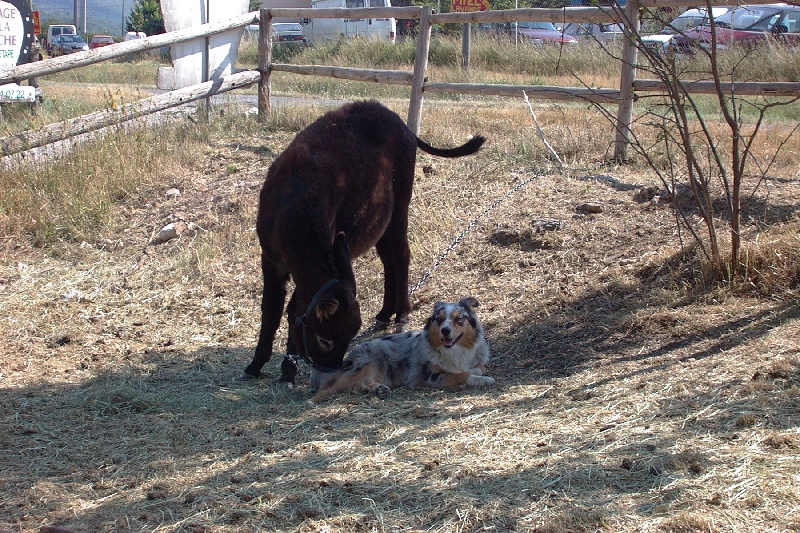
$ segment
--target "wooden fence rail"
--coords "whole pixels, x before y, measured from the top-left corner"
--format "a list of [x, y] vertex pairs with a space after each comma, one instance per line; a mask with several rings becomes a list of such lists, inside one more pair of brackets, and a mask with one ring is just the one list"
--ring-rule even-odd
[[[460, 24], [525, 21], [578, 22], [619, 22], [634, 30], [639, 27], [639, 6], [647, 8], [678, 7], [686, 4], [685, 0], [628, 0], [625, 9], [605, 7], [532, 8], [465, 13], [433, 13], [429, 6], [409, 7], [342, 9], [281, 8], [265, 9], [223, 21], [18, 66], [0, 72], [0, 84], [19, 82], [173, 44], [184, 42], [243, 27], [258, 22], [260, 27], [258, 68], [139, 101], [117, 109], [93, 113], [65, 123], [51, 124], [39, 130], [0, 138], [0, 155], [8, 155], [176, 106], [258, 83], [258, 110], [262, 118], [269, 112], [270, 76], [274, 71], [410, 86], [411, 92], [407, 122], [412, 131], [419, 132], [424, 92], [438, 92], [519, 97], [524, 93], [537, 99], [578, 100], [618, 105], [615, 146], [615, 158], [623, 159], [627, 148], [633, 103], [639, 92], [664, 92], [666, 87], [660, 80], [636, 80], [637, 48], [632, 39], [623, 41], [620, 88], [550, 87], [527, 85], [450, 83], [427, 81], [426, 76], [432, 25], [454, 23]], [[413, 72], [310, 65], [291, 65], [272, 62], [271, 20], [275, 17], [308, 18], [381, 18], [420, 19]], [[727, 84], [726, 89], [742, 95], [800, 96], [800, 83], [748, 83]], [[712, 81], [687, 81], [682, 83], [688, 92], [710, 94], [715, 92]], [[767, 4], [774, 0], [748, 0], [749, 4]], [[728, 5], [722, 1], [713, 5]]]
[[0, 85], [8, 83], [18, 83], [23, 80], [52, 74], [109, 60], [139, 52], [152, 50], [173, 44], [184, 42], [244, 27], [257, 22], [259, 16], [257, 12], [252, 12], [228, 20], [185, 29], [136, 40], [123, 42], [91, 50], [78, 52], [41, 61], [19, 65], [6, 71], [0, 71]]
[[218, 79], [146, 98], [112, 109], [98, 111], [73, 120], [51, 124], [40, 129], [0, 138], [0, 152], [5, 156], [44, 146], [48, 144], [149, 115], [181, 105], [251, 85], [259, 81], [261, 75], [258, 71], [248, 70]]

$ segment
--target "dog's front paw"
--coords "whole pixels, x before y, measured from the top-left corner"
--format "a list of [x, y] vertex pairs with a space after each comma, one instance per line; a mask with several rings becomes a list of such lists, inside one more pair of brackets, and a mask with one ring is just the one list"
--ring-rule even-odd
[[383, 384], [375, 384], [369, 387], [369, 391], [371, 394], [377, 396], [378, 398], [385, 399], [390, 395], [391, 389], [387, 386]]
[[473, 387], [487, 387], [491, 386], [495, 384], [495, 380], [488, 376], [482, 376], [470, 375], [467, 380], [467, 385]]

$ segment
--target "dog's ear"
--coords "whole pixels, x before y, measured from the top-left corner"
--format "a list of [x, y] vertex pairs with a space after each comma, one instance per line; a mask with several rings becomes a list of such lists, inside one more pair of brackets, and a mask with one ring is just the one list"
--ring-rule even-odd
[[477, 299], [473, 297], [464, 297], [459, 303], [460, 306], [464, 308], [467, 312], [467, 317], [472, 327], [477, 329], [477, 316], [473, 309], [474, 307], [478, 307], [479, 303]]
[[480, 305], [477, 299], [473, 297], [466, 297], [461, 300], [460, 299], [459, 305], [460, 305], [469, 309], [471, 309]]

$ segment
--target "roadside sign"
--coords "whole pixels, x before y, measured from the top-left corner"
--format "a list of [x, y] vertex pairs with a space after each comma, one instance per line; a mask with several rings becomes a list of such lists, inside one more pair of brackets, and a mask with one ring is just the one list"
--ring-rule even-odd
[[[8, 70], [19, 64], [29, 62], [34, 31], [34, 21], [28, 0], [0, 0], [0, 71]], [[32, 86], [21, 86], [17, 84], [0, 85], [0, 102], [36, 102], [36, 88]]]
[[36, 87], [32, 86], [21, 86], [17, 84], [7, 84], [5, 85], [0, 85], [0, 102], [6, 103], [11, 102], [36, 102]]
[[34, 26], [34, 34], [37, 35], [41, 34], [40, 18], [39, 13], [38, 11], [32, 11], [32, 15]]
[[0, 0], [0, 70], [8, 70], [19, 64], [28, 62], [32, 44], [34, 24], [28, 0]]
[[451, 0], [451, 12], [470, 12], [485, 11], [489, 9], [490, 5], [488, 0]]

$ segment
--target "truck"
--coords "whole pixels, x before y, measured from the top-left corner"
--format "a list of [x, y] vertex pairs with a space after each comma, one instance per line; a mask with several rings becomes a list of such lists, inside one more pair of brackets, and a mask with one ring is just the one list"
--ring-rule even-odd
[[52, 40], [54, 36], [65, 34], [75, 35], [77, 32], [76, 26], [69, 24], [50, 24], [47, 30], [47, 32], [43, 39], [42, 45], [50, 54]]
[[[312, 18], [304, 20], [305, 28], [304, 35], [309, 44], [321, 43], [343, 39], [358, 38], [381, 40], [394, 43], [396, 38], [396, 19], [391, 18], [359, 18], [355, 19], [331, 18]], [[391, 7], [391, 0], [312, 0], [311, 7], [317, 9], [338, 8]]]

